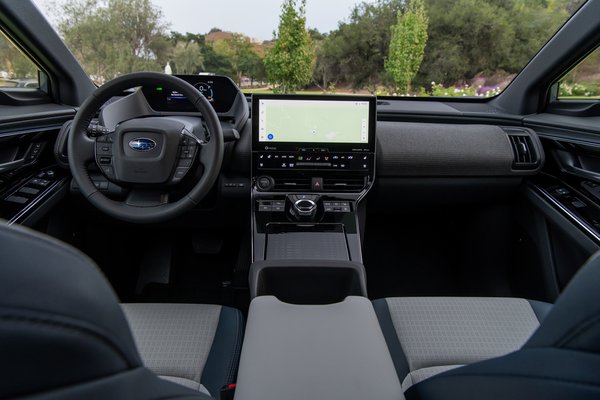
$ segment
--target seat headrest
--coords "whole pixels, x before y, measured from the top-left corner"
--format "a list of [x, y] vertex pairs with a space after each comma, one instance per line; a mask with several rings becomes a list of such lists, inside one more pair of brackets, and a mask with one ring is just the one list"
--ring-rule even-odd
[[124, 315], [115, 294], [102, 274], [90, 259], [70, 246], [25, 228], [0, 224], [0, 355], [0, 369], [2, 376], [0, 383], [0, 398], [17, 396], [88, 380], [139, 367], [142, 363]]
[[525, 345], [525, 347], [552, 347], [592, 352], [600, 352], [600, 252], [592, 256], [573, 278], [558, 299], [552, 310], [544, 320], [539, 328]]

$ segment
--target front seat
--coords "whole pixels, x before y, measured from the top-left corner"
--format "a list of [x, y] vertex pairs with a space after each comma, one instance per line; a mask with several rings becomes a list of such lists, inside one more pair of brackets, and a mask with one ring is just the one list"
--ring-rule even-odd
[[0, 398], [71, 399], [205, 399], [218, 398], [220, 386], [234, 381], [241, 344], [242, 322], [240, 312], [226, 307], [201, 305], [135, 304], [121, 306], [107, 281], [91, 260], [78, 251], [56, 240], [24, 228], [0, 224], [0, 375]]
[[490, 399], [600, 399], [600, 255], [589, 261], [571, 281], [554, 306], [545, 303], [511, 298], [394, 298], [375, 300], [374, 306], [407, 399]]

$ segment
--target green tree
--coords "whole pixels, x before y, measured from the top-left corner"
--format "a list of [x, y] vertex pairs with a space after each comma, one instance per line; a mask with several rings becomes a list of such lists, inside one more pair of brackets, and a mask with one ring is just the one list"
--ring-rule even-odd
[[263, 59], [256, 53], [252, 51], [248, 53], [244, 59], [244, 64], [243, 66], [247, 74], [251, 81], [251, 87], [254, 86], [254, 82], [265, 82], [267, 79], [266, 71]]
[[348, 21], [339, 23], [338, 29], [330, 33], [322, 42], [317, 50], [316, 69], [318, 73], [318, 80], [325, 88], [332, 84], [349, 84], [355, 89], [368, 88], [371, 92], [375, 92], [377, 88], [385, 79], [384, 61], [388, 51], [391, 32], [389, 27], [396, 23], [396, 16], [401, 4], [396, 0], [379, 0], [375, 3], [360, 3], [352, 11]]
[[389, 48], [389, 55], [385, 62], [385, 69], [391, 76], [395, 85], [395, 90], [403, 94], [408, 94], [411, 87], [411, 83], [415, 77], [421, 65], [423, 58], [428, 36], [428, 19], [423, 0], [409, 0], [405, 11], [397, 13], [397, 23], [391, 27], [391, 36]]
[[33, 62], [16, 48], [13, 43], [6, 38], [3, 34], [0, 34], [0, 69], [5, 77], [9, 79], [37, 78], [38, 69]]
[[299, 5], [296, 0], [285, 0], [283, 4], [275, 43], [272, 49], [268, 51], [264, 60], [268, 79], [276, 85], [275, 90], [282, 93], [290, 93], [311, 82], [314, 54], [309, 34], [306, 29], [305, 0], [300, 0]]
[[434, 81], [448, 86], [469, 82], [477, 76], [497, 77], [496, 81], [505, 80], [509, 74], [514, 74], [521, 70], [527, 63], [561, 25], [580, 1], [572, 0], [425, 0], [429, 18], [429, 37], [423, 62], [414, 83], [425, 86]]
[[162, 12], [148, 0], [67, 0], [63, 6], [58, 28], [68, 46], [92, 78], [100, 84], [121, 74], [141, 70], [161, 71], [169, 58], [170, 48], [166, 32], [167, 27], [162, 21]]
[[202, 52], [204, 60], [204, 70], [207, 72], [223, 75], [230, 76], [234, 76], [232, 69], [231, 63], [227, 56], [219, 53], [218, 54], [212, 46], [208, 45], [202, 48]]
[[248, 37], [238, 33], [233, 33], [230, 39], [223, 40], [215, 43], [214, 46], [215, 51], [228, 59], [230, 63], [234, 77], [238, 84], [241, 85], [242, 76], [249, 74], [250, 70], [254, 68], [254, 64], [258, 56], [253, 49], [252, 43]]
[[196, 74], [204, 69], [203, 62], [204, 61], [199, 44], [194, 41], [180, 41], [176, 43], [172, 53], [173, 71], [177, 74]]

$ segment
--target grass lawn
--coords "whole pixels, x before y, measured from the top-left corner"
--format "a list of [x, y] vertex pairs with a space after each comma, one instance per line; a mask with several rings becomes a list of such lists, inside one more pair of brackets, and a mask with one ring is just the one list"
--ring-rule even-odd
[[[273, 94], [273, 89], [258, 88], [243, 88], [242, 91], [247, 94]], [[318, 95], [327, 94], [326, 92], [320, 91], [297, 91], [296, 94], [307, 94]]]

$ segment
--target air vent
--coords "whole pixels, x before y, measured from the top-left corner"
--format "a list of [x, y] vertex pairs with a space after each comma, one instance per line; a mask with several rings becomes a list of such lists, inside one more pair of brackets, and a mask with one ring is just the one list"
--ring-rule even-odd
[[355, 178], [341, 177], [339, 178], [325, 178], [323, 181], [323, 190], [327, 192], [359, 192], [364, 189], [366, 182], [366, 177], [357, 177]]
[[274, 189], [276, 191], [296, 191], [300, 190], [307, 191], [311, 189], [311, 178], [297, 178], [285, 177], [275, 178], [275, 182]]
[[514, 157], [513, 168], [517, 170], [533, 170], [537, 169], [541, 162], [541, 158], [535, 145], [530, 135], [527, 131], [517, 130], [511, 130], [513, 129], [507, 131], [511, 144]]

